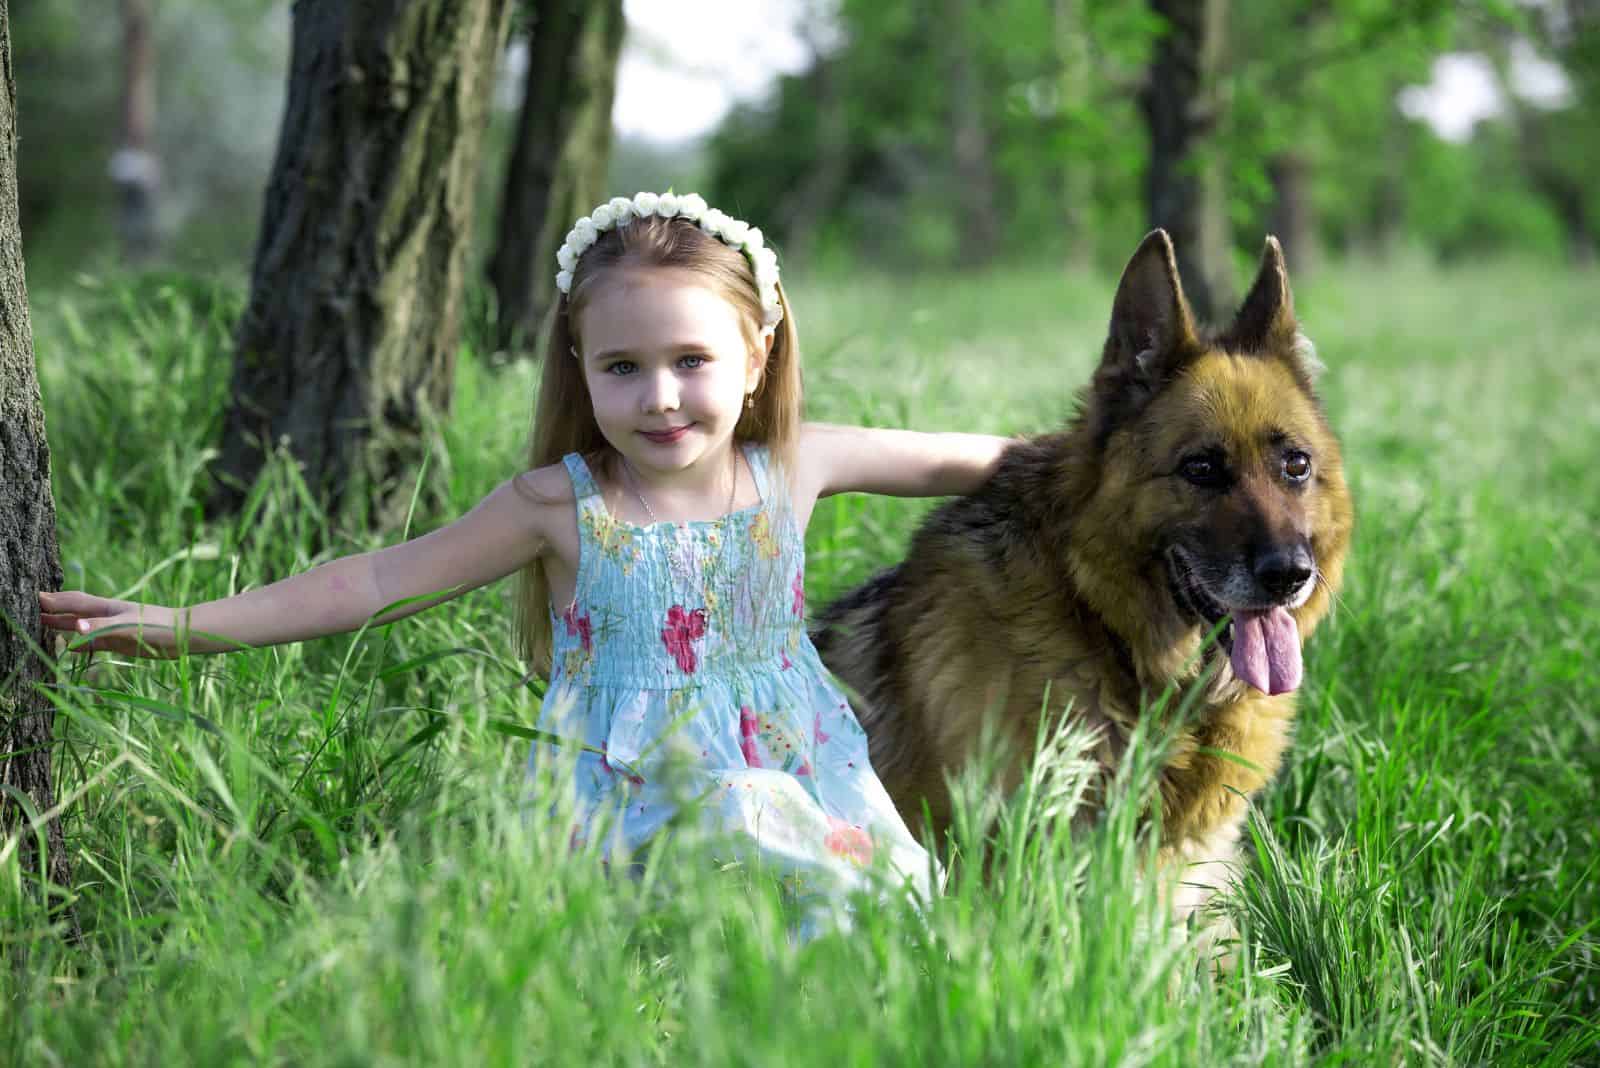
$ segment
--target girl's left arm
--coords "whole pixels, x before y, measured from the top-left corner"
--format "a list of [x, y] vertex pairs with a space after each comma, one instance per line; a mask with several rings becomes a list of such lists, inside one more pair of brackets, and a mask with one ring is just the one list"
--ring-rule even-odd
[[799, 449], [800, 465], [808, 471], [819, 498], [842, 492], [863, 492], [906, 497], [958, 495], [976, 491], [993, 473], [1005, 448], [1017, 439], [981, 434], [929, 432], [810, 423], [803, 426]]

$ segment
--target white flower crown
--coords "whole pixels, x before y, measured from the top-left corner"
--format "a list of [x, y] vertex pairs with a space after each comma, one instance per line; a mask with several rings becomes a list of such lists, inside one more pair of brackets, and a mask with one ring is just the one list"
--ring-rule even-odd
[[602, 233], [625, 224], [636, 217], [684, 218], [698, 225], [702, 230], [745, 254], [752, 265], [761, 302], [763, 334], [772, 332], [784, 317], [777, 292], [778, 270], [776, 254], [764, 244], [764, 237], [760, 229], [708, 206], [704, 198], [697, 194], [639, 192], [633, 198], [617, 197], [595, 208], [591, 214], [577, 219], [557, 253], [558, 271], [555, 284], [562, 294], [570, 294], [574, 270], [580, 256], [593, 245]]

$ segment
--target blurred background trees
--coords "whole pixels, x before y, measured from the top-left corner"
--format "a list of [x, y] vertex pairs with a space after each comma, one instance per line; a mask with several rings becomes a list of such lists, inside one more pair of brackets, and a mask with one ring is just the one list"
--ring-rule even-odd
[[[510, 61], [502, 61], [489, 119], [473, 251], [500, 306], [499, 344], [530, 329], [547, 297], [539, 252], [587, 202], [640, 185], [690, 187], [763, 225], [795, 265], [974, 268], [998, 259], [1110, 265], [1156, 220], [1186, 230], [1158, 204], [1191, 185], [1208, 191], [1210, 223], [1222, 248], [1254, 252], [1264, 229], [1279, 230], [1298, 269], [1323, 253], [1382, 254], [1414, 246], [1446, 259], [1501, 249], [1593, 257], [1600, 31], [1594, 0], [768, 0], [774, 31], [798, 39], [807, 59], [742, 99], [703, 140], [623, 140], [611, 155], [606, 122], [623, 30], [621, 1], [519, 0]], [[22, 215], [32, 269], [46, 279], [150, 255], [183, 269], [247, 263], [283, 104], [289, 42], [289, 5], [273, 0], [118, 0], [16, 0], [13, 9], [22, 146]], [[1441, 71], [1477, 70], [1473, 93], [1491, 95], [1473, 123], [1451, 131], [1424, 119], [1425, 104], [1470, 115], [1473, 106]], [[628, 48], [701, 75], [715, 74], [720, 58], [670, 52], [682, 42], [632, 36]]]
[[[474, 97], [448, 127], [382, 126], [379, 106], [328, 113], [337, 133], [312, 152], [302, 136], [312, 72], [291, 67], [291, 29], [322, 7], [393, 13], [429, 9], [430, 0], [344, 0], [294, 9], [280, 0], [15, 0], [11, 5], [20, 132], [20, 210], [34, 290], [137, 267], [237, 280], [255, 257], [252, 303], [240, 323], [239, 351], [255, 353], [260, 375], [235, 382], [235, 398], [282, 401], [276, 416], [218, 426], [227, 471], [248, 484], [258, 436], [299, 438], [282, 382], [316, 380], [305, 361], [336, 350], [359, 384], [345, 414], [417, 438], [419, 398], [444, 412], [457, 318], [473, 346], [513, 356], [529, 352], [552, 294], [552, 251], [573, 217], [603, 197], [645, 188], [692, 190], [763, 227], [792, 270], [978, 270], [996, 262], [1111, 271], [1153, 224], [1172, 230], [1197, 304], [1217, 311], [1266, 231], [1278, 232], [1298, 276], [1327, 256], [1462, 258], [1515, 253], [1593, 264], [1600, 213], [1600, 2], [1590, 0], [748, 0], [746, 7], [690, 6], [663, 23], [658, 9], [616, 0], [490, 0], [516, 27], [480, 78], [454, 80]], [[352, 268], [351, 250], [415, 216], [350, 175], [381, 175], [381, 154], [409, 136], [424, 138], [425, 175], [448, 176], [467, 217], [447, 227], [462, 269], [419, 271], [379, 284]], [[620, 53], [710, 85], [744, 79], [733, 108], [664, 92], [644, 104], [653, 120], [615, 137]], [[394, 92], [438, 82], [442, 52], [420, 38], [378, 63]], [[438, 332], [354, 331], [355, 307], [378, 297], [442, 325]], [[712, 45], [718, 20], [753, 6], [771, 23], [736, 45]], [[428, 373], [375, 375], [380, 349], [397, 344]], [[750, 76], [751, 57], [770, 41], [787, 41], [797, 59]], [[328, 289], [317, 316], [285, 297], [310, 278]], [[673, 137], [691, 111], [703, 134]], [[293, 447], [308, 463], [321, 449], [306, 439]], [[322, 167], [343, 152], [349, 168]], [[304, 216], [325, 199], [330, 215]]]
[[[1224, 248], [1253, 251], [1268, 227], [1282, 231], [1297, 269], [1325, 248], [1338, 254], [1387, 252], [1409, 243], [1448, 258], [1495, 249], [1552, 250], [1595, 194], [1596, 182], [1575, 165], [1600, 127], [1592, 69], [1599, 30], [1592, 1], [1558, 0], [1532, 5], [1416, 0], [1156, 0], [1148, 5], [1107, 0], [1007, 0], [936, 4], [926, 0], [842, 0], [832, 9], [838, 43], [808, 71], [779, 79], [770, 97], [740, 106], [711, 138], [710, 186], [764, 220], [777, 239], [844, 258], [957, 266], [1000, 256], [1120, 257], [1144, 227], [1159, 222], [1196, 235], [1178, 248], [1198, 253], [1209, 227]], [[1475, 88], [1496, 95], [1499, 113], [1448, 140], [1406, 102], [1429, 95], [1441, 108], [1471, 108], [1472, 100], [1439, 100], [1451, 87], [1429, 88], [1437, 61], [1510, 53], [1514, 45], [1524, 69], [1540, 63], [1571, 83], [1564, 97], [1532, 99], [1507, 58], [1494, 81]], [[1170, 213], [1173, 198], [1210, 205], [1186, 224]], [[992, 227], [997, 240], [976, 254], [970, 234]], [[810, 179], [823, 169], [834, 176], [823, 199]]]

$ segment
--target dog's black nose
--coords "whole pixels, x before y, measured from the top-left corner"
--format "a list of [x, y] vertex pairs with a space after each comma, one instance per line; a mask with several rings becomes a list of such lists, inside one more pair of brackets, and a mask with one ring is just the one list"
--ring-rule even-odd
[[1302, 544], [1284, 546], [1273, 546], [1259, 553], [1253, 563], [1253, 573], [1256, 580], [1265, 592], [1274, 599], [1286, 599], [1299, 590], [1314, 572], [1314, 561], [1308, 547]]

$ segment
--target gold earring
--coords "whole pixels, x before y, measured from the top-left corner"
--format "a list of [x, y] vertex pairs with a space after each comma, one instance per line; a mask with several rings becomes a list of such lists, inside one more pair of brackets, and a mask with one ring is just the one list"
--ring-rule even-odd
[[754, 392], [753, 390], [747, 393], [746, 402], [746, 411], [753, 410], [754, 404]]

